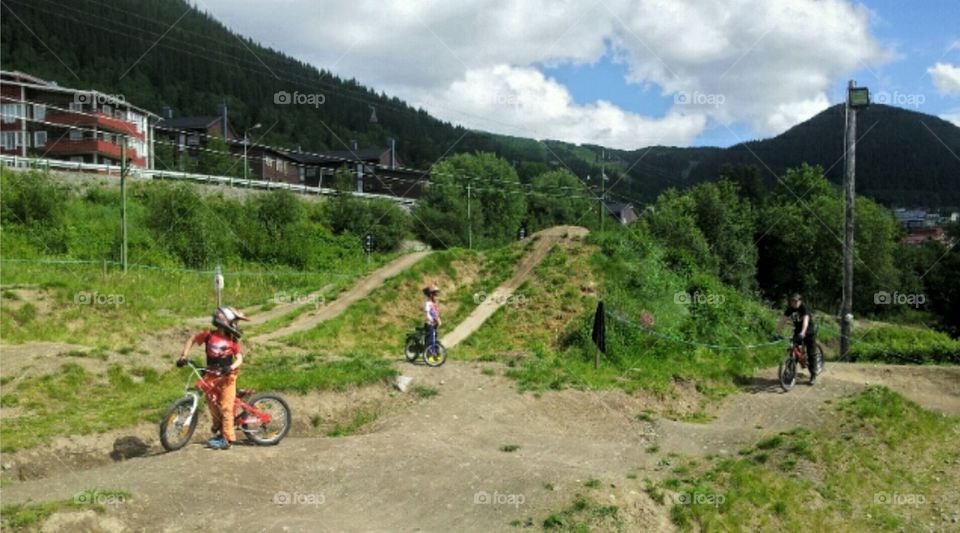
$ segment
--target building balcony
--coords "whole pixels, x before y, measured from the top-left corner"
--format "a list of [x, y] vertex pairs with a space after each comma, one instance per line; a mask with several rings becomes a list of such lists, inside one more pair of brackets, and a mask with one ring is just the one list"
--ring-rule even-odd
[[[57, 156], [66, 156], [97, 153], [96, 154], [118, 160], [121, 158], [121, 149], [120, 145], [101, 140], [90, 139], [76, 140], [61, 139], [53, 142], [48, 142], [44, 149], [47, 154]], [[127, 159], [140, 160], [141, 158], [134, 149], [128, 147], [127, 152]]]
[[94, 127], [127, 135], [143, 140], [145, 137], [144, 133], [137, 131], [136, 125], [125, 120], [99, 113], [89, 114], [83, 114], [64, 112], [47, 112], [45, 119], [47, 122], [88, 128]]

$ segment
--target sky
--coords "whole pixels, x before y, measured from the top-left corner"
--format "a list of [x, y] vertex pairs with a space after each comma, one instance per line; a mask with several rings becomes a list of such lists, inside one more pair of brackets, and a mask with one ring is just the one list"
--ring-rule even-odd
[[844, 99], [848, 79], [870, 88], [873, 101], [936, 115], [960, 126], [960, 3], [956, 0], [872, 0], [861, 3], [839, 0], [442, 0], [273, 0], [195, 0], [197, 7], [212, 14], [232, 30], [303, 61], [424, 108], [434, 116], [466, 127], [512, 135], [633, 149], [654, 145], [685, 146], [727, 146], [751, 139], [773, 137]]

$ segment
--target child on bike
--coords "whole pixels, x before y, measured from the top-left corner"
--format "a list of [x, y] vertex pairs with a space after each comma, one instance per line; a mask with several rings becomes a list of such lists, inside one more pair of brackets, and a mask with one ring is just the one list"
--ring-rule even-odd
[[822, 365], [820, 358], [822, 357], [817, 347], [816, 340], [816, 326], [813, 320], [812, 314], [799, 293], [793, 293], [790, 298], [789, 303], [778, 324], [778, 332], [786, 320], [792, 320], [794, 328], [793, 340], [796, 345], [804, 345], [806, 351], [810, 373], [810, 384], [815, 385]]
[[208, 441], [210, 447], [216, 449], [229, 449], [236, 439], [233, 414], [236, 395], [236, 384], [238, 369], [243, 364], [243, 355], [239, 340], [241, 334], [236, 322], [249, 319], [232, 307], [217, 307], [212, 316], [212, 324], [216, 329], [199, 332], [187, 340], [182, 353], [176, 364], [183, 366], [186, 362], [189, 351], [195, 345], [204, 344], [206, 355], [206, 371], [218, 393], [219, 405], [208, 401], [208, 405], [213, 421], [212, 430], [215, 436]]
[[422, 292], [426, 296], [427, 300], [424, 305], [426, 338], [427, 346], [437, 343], [437, 328], [441, 326], [442, 322], [437, 302], [437, 296], [440, 291], [435, 285], [425, 286]]

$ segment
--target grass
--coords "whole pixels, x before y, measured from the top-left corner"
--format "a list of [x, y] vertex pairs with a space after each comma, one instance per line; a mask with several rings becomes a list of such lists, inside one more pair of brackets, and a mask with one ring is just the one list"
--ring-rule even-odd
[[505, 444], [500, 447], [499, 450], [506, 453], [511, 453], [516, 451], [520, 449], [521, 447], [520, 445], [514, 444]]
[[753, 448], [741, 450], [739, 458], [721, 459], [702, 465], [691, 460], [673, 471], [676, 476], [647, 490], [676, 493], [669, 513], [674, 524], [682, 530], [723, 531], [727, 530], [850, 531], [920, 531], [942, 521], [932, 502], [949, 502], [951, 491], [960, 481], [960, 450], [955, 445], [960, 426], [960, 419], [927, 411], [886, 388], [873, 387], [827, 407], [837, 414], [816, 430], [799, 428], [759, 440]]
[[419, 385], [414, 388], [414, 394], [422, 398], [427, 398], [435, 396], [439, 394], [438, 390], [434, 388], [426, 386]]
[[103, 513], [106, 505], [126, 503], [131, 497], [131, 493], [122, 490], [100, 489], [94, 489], [79, 492], [71, 500], [60, 500], [38, 503], [29, 503], [4, 505], [0, 513], [3, 529], [11, 529], [17, 531], [35, 528], [51, 515], [59, 511], [67, 509], [91, 509], [98, 513]]
[[604, 531], [625, 531], [626, 526], [617, 506], [610, 505], [606, 506], [599, 504], [593, 500], [577, 493], [573, 500], [566, 508], [559, 512], [551, 514], [544, 519], [543, 524], [544, 530], [551, 531], [575, 532]]
[[436, 283], [442, 290], [439, 301], [444, 324], [453, 326], [463, 319], [478, 305], [474, 297], [479, 292], [490, 292], [509, 276], [515, 263], [522, 256], [522, 249], [517, 244], [485, 252], [457, 249], [434, 252], [399, 274], [389, 279], [366, 298], [353, 304], [339, 317], [320, 324], [314, 329], [296, 334], [286, 340], [289, 344], [313, 350], [357, 350], [380, 355], [394, 355], [402, 352], [406, 334], [422, 322], [422, 287], [427, 283]]
[[[0, 405], [21, 407], [25, 412], [22, 416], [5, 419], [0, 429], [2, 451], [7, 452], [39, 446], [56, 437], [99, 432], [135, 425], [142, 422], [158, 422], [169, 405], [182, 394], [188, 373], [176, 370], [161, 373], [149, 368], [125, 368], [115, 364], [102, 374], [93, 374], [75, 363], [67, 362], [55, 374], [28, 378], [5, 386], [0, 401]], [[260, 356], [245, 364], [240, 379], [241, 386], [264, 391], [286, 391], [304, 393], [317, 390], [344, 390], [386, 380], [395, 376], [397, 372], [388, 361], [361, 356], [324, 363], [309, 353], [304, 356]], [[143, 378], [135, 381], [132, 376]]]
[[[130, 340], [177, 326], [185, 319], [208, 315], [215, 305], [210, 273], [168, 272], [134, 269], [125, 273], [113, 268], [105, 270], [98, 265], [71, 264], [63, 265], [7, 263], [3, 265], [4, 284], [34, 287], [20, 290], [21, 300], [3, 300], [0, 315], [0, 327], [4, 332], [4, 341], [12, 344], [41, 341], [82, 344], [118, 350], [129, 346]], [[365, 270], [359, 269], [348, 275], [331, 272], [299, 272], [288, 268], [247, 264], [225, 269], [224, 300], [241, 309], [267, 302], [278, 292], [305, 293], [330, 283], [348, 285]], [[243, 275], [230, 275], [239, 269]]]
[[356, 411], [352, 419], [345, 423], [338, 423], [326, 433], [328, 437], [343, 437], [353, 435], [357, 433], [365, 426], [377, 420], [378, 416], [377, 412], [371, 409], [364, 408]]
[[462, 359], [492, 359], [508, 357], [514, 354], [530, 352], [532, 347], [542, 346], [551, 352], [560, 348], [561, 334], [571, 321], [592, 310], [596, 304], [595, 294], [597, 282], [589, 261], [594, 248], [578, 242], [563, 241], [552, 248], [543, 260], [533, 271], [528, 280], [515, 291], [513, 296], [474, 333], [458, 346], [453, 356]]
[[[776, 322], [769, 311], [708, 275], [674, 271], [665, 259], [665, 250], [648, 239], [628, 231], [593, 232], [585, 244], [555, 249], [538, 269], [530, 284], [534, 303], [542, 286], [547, 299], [543, 310], [500, 310], [485, 326], [497, 327], [506, 343], [515, 323], [551, 324], [550, 339], [527, 344], [525, 356], [505, 374], [518, 382], [519, 390], [542, 391], [570, 388], [590, 390], [618, 388], [630, 393], [643, 389], [662, 395], [686, 394], [685, 384], [694, 384], [700, 396], [711, 401], [737, 390], [737, 384], [750, 377], [759, 368], [771, 366], [779, 359], [781, 347], [741, 348], [744, 344], [767, 342]], [[593, 368], [597, 351], [591, 336], [597, 295], [602, 295], [606, 311], [618, 313], [606, 317], [606, 352], [600, 355], [599, 369]], [[723, 296], [723, 304], [678, 304], [675, 295], [681, 292], [715, 293]], [[706, 344], [739, 347], [735, 350], [711, 349]], [[550, 323], [554, 315], [565, 315], [565, 322]], [[480, 343], [478, 334], [463, 344]], [[522, 321], [517, 318], [523, 312], [529, 313]], [[504, 317], [498, 326], [496, 321], [499, 314]]]

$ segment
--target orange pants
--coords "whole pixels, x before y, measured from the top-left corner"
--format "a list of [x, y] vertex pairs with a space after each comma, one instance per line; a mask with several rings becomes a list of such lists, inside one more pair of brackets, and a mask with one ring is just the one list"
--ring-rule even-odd
[[220, 429], [222, 435], [228, 442], [232, 443], [236, 440], [234, 420], [234, 408], [236, 397], [236, 386], [237, 374], [235, 373], [228, 376], [222, 376], [211, 379], [217, 388], [219, 396], [219, 405], [213, 402], [208, 401], [207, 404], [213, 420], [213, 426]]

